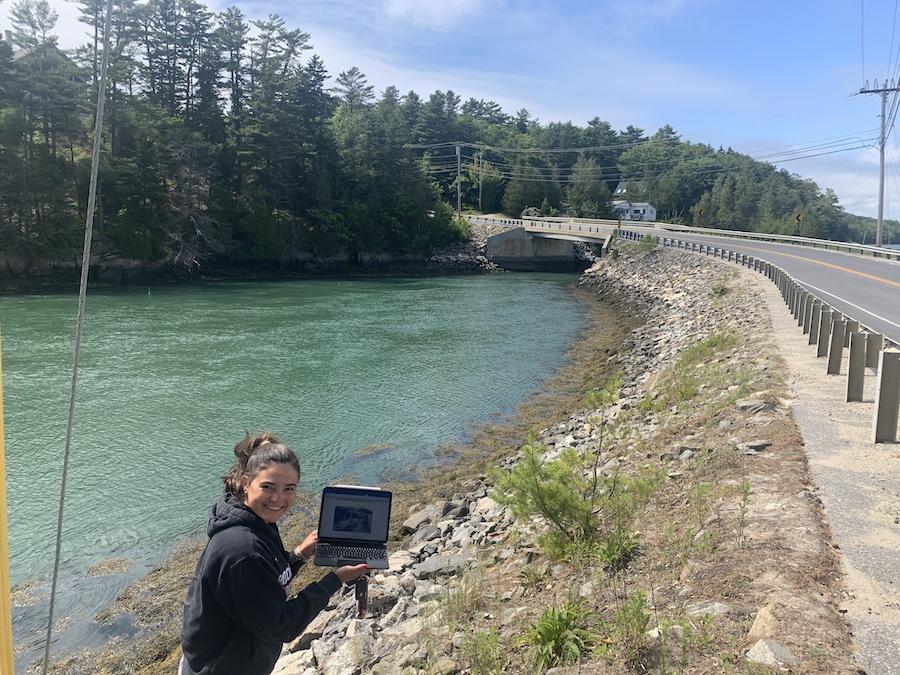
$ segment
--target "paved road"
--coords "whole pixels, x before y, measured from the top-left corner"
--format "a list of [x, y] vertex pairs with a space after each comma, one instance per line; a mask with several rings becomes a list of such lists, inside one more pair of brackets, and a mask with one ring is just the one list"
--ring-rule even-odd
[[900, 344], [900, 263], [852, 254], [797, 246], [716, 236], [701, 236], [687, 233], [659, 231], [658, 235], [720, 247], [763, 259], [782, 268], [801, 283], [842, 313], [883, 334], [894, 342]]

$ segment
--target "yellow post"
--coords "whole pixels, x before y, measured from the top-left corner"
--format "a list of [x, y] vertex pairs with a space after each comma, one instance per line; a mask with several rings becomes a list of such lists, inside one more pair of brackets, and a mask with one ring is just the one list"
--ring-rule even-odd
[[11, 612], [11, 595], [9, 565], [8, 530], [4, 436], [3, 391], [2, 368], [2, 342], [0, 342], [0, 673], [13, 674], [13, 654]]

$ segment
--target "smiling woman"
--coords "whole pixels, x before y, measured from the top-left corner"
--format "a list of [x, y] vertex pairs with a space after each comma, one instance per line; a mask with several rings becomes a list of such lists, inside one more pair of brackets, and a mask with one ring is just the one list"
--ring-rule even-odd
[[312, 554], [318, 535], [314, 531], [291, 552], [285, 550], [276, 523], [294, 503], [300, 472], [296, 453], [268, 432], [252, 438], [248, 435], [235, 446], [236, 464], [224, 478], [225, 494], [211, 507], [208, 528], [209, 540], [198, 562], [185, 602], [182, 629], [183, 657], [180, 666], [180, 675], [228, 673], [232, 675], [258, 675], [270, 672], [281, 651], [281, 644], [295, 638], [324, 607], [341, 584], [356, 579], [366, 571], [366, 564], [341, 567], [305, 588], [293, 599], [287, 600], [286, 589], [299, 569]]

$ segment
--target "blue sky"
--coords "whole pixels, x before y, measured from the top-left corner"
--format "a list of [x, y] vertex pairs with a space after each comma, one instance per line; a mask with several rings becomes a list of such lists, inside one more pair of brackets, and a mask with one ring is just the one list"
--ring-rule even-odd
[[[880, 102], [877, 96], [851, 96], [868, 80], [883, 80], [900, 53], [900, 30], [892, 37], [896, 5], [886, 0], [757, 1], [752, 3], [729, 0], [565, 0], [554, 2], [535, 0], [244, 0], [239, 3], [205, 0], [213, 10], [237, 3], [250, 19], [278, 12], [293, 26], [310, 32], [314, 47], [333, 76], [355, 64], [379, 90], [391, 84], [424, 96], [437, 89], [451, 89], [463, 96], [497, 100], [510, 114], [524, 106], [543, 122], [570, 120], [581, 125], [596, 115], [620, 129], [631, 123], [651, 132], [667, 122], [688, 140], [726, 146], [769, 160], [785, 158], [790, 150], [841, 139], [867, 139], [877, 135]], [[836, 190], [844, 207], [855, 214], [876, 214], [878, 153], [875, 147], [778, 164]], [[900, 150], [893, 133], [888, 144], [886, 183], [886, 216], [900, 218]], [[49, 0], [61, 15], [57, 30], [63, 47], [78, 45], [83, 33], [72, 2]], [[8, 27], [6, 16], [10, 0], [0, 0], [0, 29]]]

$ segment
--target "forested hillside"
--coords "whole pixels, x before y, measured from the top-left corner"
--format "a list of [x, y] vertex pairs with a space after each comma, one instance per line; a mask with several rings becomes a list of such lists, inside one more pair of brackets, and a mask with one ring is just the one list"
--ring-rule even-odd
[[[314, 51], [311, 36], [276, 16], [250, 22], [236, 6], [217, 14], [193, 0], [123, 0], [116, 3], [95, 231], [101, 255], [149, 261], [167, 260], [190, 271], [209, 259], [245, 261], [347, 256], [352, 262], [364, 254], [422, 253], [465, 236], [465, 229], [451, 217], [456, 197], [456, 141], [461, 144], [463, 206], [518, 215], [526, 206], [568, 207], [575, 216], [610, 216], [611, 192], [621, 181], [629, 185], [628, 196], [648, 199], [658, 207], [660, 218], [706, 226], [774, 231], [843, 239], [851, 237], [851, 220], [830, 190], [822, 191], [815, 183], [735, 152], [683, 141], [668, 125], [649, 137], [632, 125], [619, 132], [597, 117], [582, 127], [567, 122], [541, 124], [524, 109], [510, 116], [492, 101], [463, 99], [452, 91], [436, 91], [426, 98], [391, 87], [377, 93], [357, 67], [332, 76]], [[43, 0], [17, 0], [11, 8], [12, 28], [0, 42], [0, 248], [5, 272], [28, 270], [37, 261], [72, 261], [78, 256], [88, 193], [90, 133], [99, 75], [105, 1], [78, 1], [87, 38], [83, 47], [69, 53], [56, 48], [55, 15]]]

